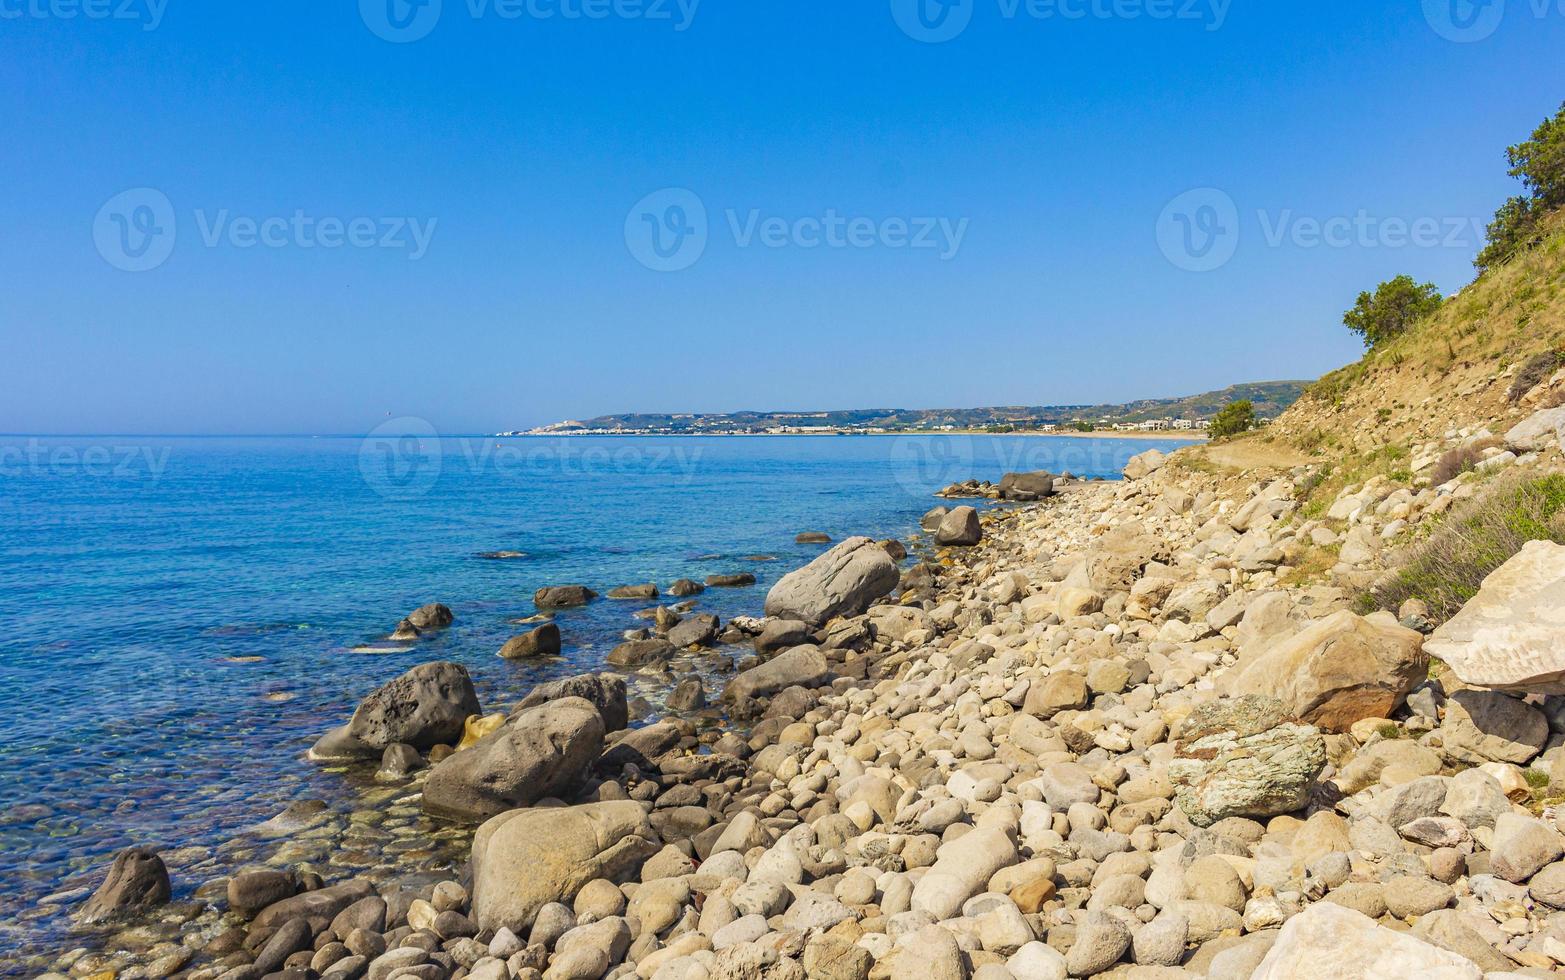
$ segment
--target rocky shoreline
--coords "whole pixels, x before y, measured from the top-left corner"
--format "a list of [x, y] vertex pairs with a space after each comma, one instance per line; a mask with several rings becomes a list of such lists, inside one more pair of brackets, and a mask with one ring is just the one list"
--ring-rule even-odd
[[[632, 731], [623, 674], [571, 677], [486, 715], [460, 665], [425, 664], [370, 694], [347, 724], [318, 742], [313, 759], [385, 783], [345, 818], [302, 803], [270, 823], [280, 845], [256, 850], [254, 868], [200, 885], [193, 901], [169, 905], [167, 873], [156, 854], [125, 853], [86, 911], [122, 925], [103, 951], [78, 950], [40, 966], [45, 977], [432, 980], [818, 980], [1038, 980], [1086, 976], [1247, 978], [1551, 976], [1565, 960], [1565, 837], [1540, 782], [1565, 782], [1565, 700], [1519, 676], [1501, 692], [1432, 673], [1425, 640], [1449, 663], [1489, 662], [1460, 628], [1428, 637], [1418, 608], [1359, 616], [1347, 583], [1375, 575], [1375, 548], [1317, 581], [1294, 574], [1306, 547], [1326, 536], [1357, 541], [1443, 513], [1461, 484], [1402, 495], [1387, 486], [1350, 486], [1323, 518], [1300, 515], [1295, 490], [1307, 472], [1232, 480], [1177, 468], [1156, 452], [1133, 460], [1126, 482], [1061, 484], [1034, 473], [947, 493], [1013, 500], [1004, 509], [938, 508], [923, 520], [929, 538], [905, 564], [893, 542], [846, 539], [772, 587], [761, 619], [704, 620], [693, 605], [661, 606], [608, 657], [613, 666], [653, 677], [671, 691], [665, 719]], [[425, 606], [398, 627], [413, 634], [450, 625], [449, 612]], [[697, 665], [721, 668], [737, 669], [712, 704]], [[1520, 446], [1503, 465], [1541, 468], [1558, 460]], [[580, 586], [540, 596], [539, 605], [599, 600]], [[550, 644], [532, 633], [512, 653]]]

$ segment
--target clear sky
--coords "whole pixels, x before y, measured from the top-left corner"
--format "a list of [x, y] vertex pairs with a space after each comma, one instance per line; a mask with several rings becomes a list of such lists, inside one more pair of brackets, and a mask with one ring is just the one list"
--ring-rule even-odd
[[1350, 3], [1231, 0], [706, 0], [287, 0], [0, 0], [0, 249], [1, 431], [29, 433], [356, 433], [393, 416], [419, 416], [445, 432], [489, 431], [608, 412], [1076, 403], [1188, 394], [1245, 381], [1316, 376], [1359, 355], [1339, 318], [1359, 290], [1404, 271], [1453, 291], [1470, 279], [1479, 223], [1515, 188], [1502, 155], [1565, 100], [1565, 11], [1560, 0], [1356, 0]]

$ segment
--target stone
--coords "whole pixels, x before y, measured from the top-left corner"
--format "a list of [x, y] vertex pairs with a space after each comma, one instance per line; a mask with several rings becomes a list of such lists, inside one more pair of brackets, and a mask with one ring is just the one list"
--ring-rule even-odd
[[414, 640], [423, 634], [447, 627], [455, 620], [449, 607], [439, 603], [431, 603], [416, 609], [401, 621], [392, 635], [393, 640]]
[[587, 605], [597, 597], [597, 593], [583, 585], [563, 585], [547, 587], [537, 590], [534, 596], [534, 605], [541, 609], [573, 608]]
[[1491, 858], [1491, 864], [1494, 874], [1510, 882], [1519, 883], [1525, 881], [1543, 867], [1559, 859], [1565, 852], [1565, 843], [1554, 826], [1529, 816], [1514, 812], [1509, 812], [1499, 816], [1495, 824]]
[[104, 881], [76, 913], [78, 919], [85, 923], [97, 923], [145, 912], [155, 907], [167, 904], [171, 896], [171, 884], [165, 863], [152, 848], [130, 847], [119, 852], [112, 863]]
[[914, 910], [926, 912], [937, 920], [948, 918], [956, 914], [966, 900], [982, 888], [997, 871], [1017, 862], [1016, 846], [1005, 832], [991, 828], [974, 830], [947, 842], [939, 848], [936, 861], [913, 887], [912, 906]]
[[1312, 906], [1289, 920], [1282, 928], [1271, 949], [1252, 975], [1250, 980], [1294, 980], [1305, 977], [1339, 980], [1382, 980], [1393, 977], [1416, 977], [1420, 980], [1482, 980], [1484, 974], [1472, 961], [1408, 935], [1377, 926], [1373, 920], [1360, 913], [1328, 901]]
[[1387, 910], [1395, 917], [1405, 919], [1425, 915], [1430, 912], [1448, 907], [1455, 900], [1455, 893], [1449, 885], [1430, 878], [1408, 875], [1393, 876], [1384, 886], [1382, 893]]
[[651, 582], [638, 584], [621, 586], [613, 588], [607, 593], [607, 598], [615, 600], [632, 600], [647, 601], [656, 600], [659, 596], [659, 591], [657, 585]]
[[1415, 686], [1427, 678], [1428, 660], [1420, 633], [1398, 626], [1381, 624], [1343, 610], [1274, 645], [1249, 648], [1219, 684], [1222, 691], [1230, 695], [1255, 694], [1280, 699], [1292, 717], [1327, 731], [1345, 732], [1363, 718], [1387, 718]]
[[1062, 711], [1084, 709], [1090, 701], [1086, 676], [1076, 671], [1054, 671], [1039, 681], [1034, 681], [1029, 688], [1023, 706], [1023, 711], [1028, 715], [1047, 720]]
[[1553, 863], [1536, 872], [1531, 878], [1528, 885], [1529, 893], [1534, 900], [1555, 909], [1565, 909], [1565, 863]]
[[773, 586], [766, 597], [764, 609], [767, 616], [804, 621], [813, 626], [819, 626], [836, 617], [861, 615], [873, 601], [890, 593], [900, 582], [900, 573], [888, 554], [869, 537], [853, 537], [835, 545], [804, 567], [786, 575]]
[[978, 544], [982, 538], [982, 529], [977, 510], [970, 506], [960, 506], [955, 508], [942, 518], [941, 522], [935, 533], [935, 540], [938, 545], [947, 546], [972, 546]]
[[1565, 450], [1565, 407], [1541, 410], [1519, 423], [1507, 432], [1504, 438], [1507, 444], [1517, 450], [1525, 452], [1541, 451], [1553, 447]]
[[1126, 465], [1124, 472], [1125, 478], [1132, 481], [1144, 479], [1163, 468], [1168, 457], [1159, 450], [1152, 449], [1131, 458]]
[[681, 578], [672, 583], [667, 591], [669, 595], [678, 598], [684, 598], [700, 594], [705, 591], [705, 586], [688, 578]]
[[792, 686], [813, 687], [824, 684], [830, 675], [828, 663], [819, 648], [812, 645], [802, 645], [791, 649], [766, 662], [741, 673], [726, 685], [722, 699], [731, 702], [770, 696]]
[[1475, 768], [1462, 771], [1447, 782], [1444, 798], [1438, 808], [1439, 812], [1455, 818], [1468, 827], [1494, 827], [1498, 816], [1511, 811], [1511, 804], [1499, 782], [1491, 774]]
[[1518, 699], [1499, 692], [1464, 689], [1451, 694], [1446, 705], [1446, 715], [1442, 724], [1443, 750], [1451, 758], [1474, 765], [1494, 761], [1524, 764], [1541, 752], [1548, 737], [1548, 722], [1542, 712]]
[[271, 905], [296, 895], [300, 888], [297, 876], [290, 872], [271, 870], [257, 870], [238, 873], [229, 879], [226, 889], [227, 900], [231, 910], [248, 917]]
[[389, 745], [404, 743], [424, 752], [440, 744], [453, 745], [461, 738], [467, 718], [482, 711], [466, 667], [449, 661], [420, 665], [375, 690], [360, 703], [348, 724], [322, 738], [311, 751], [311, 757], [323, 761], [346, 758], [378, 759]]
[[1205, 827], [1231, 816], [1268, 817], [1301, 810], [1326, 762], [1325, 742], [1316, 728], [1287, 721], [1288, 714], [1281, 702], [1248, 694], [1200, 705], [1186, 718], [1173, 761], [1169, 765], [1169, 778], [1176, 788], [1175, 801], [1195, 825]]
[[423, 808], [431, 814], [450, 819], [476, 821], [553, 796], [564, 796], [580, 782], [587, 768], [602, 752], [605, 734], [603, 720], [593, 705], [581, 698], [566, 698], [531, 708], [512, 717], [501, 729], [482, 739], [470, 749], [453, 754], [432, 768], [423, 792]]
[[504, 644], [497, 655], [503, 659], [516, 660], [547, 656], [559, 656], [562, 648], [560, 627], [553, 623], [545, 623], [527, 633], [513, 637]]
[[811, 980], [866, 980], [874, 960], [869, 951], [845, 938], [826, 933], [813, 938], [806, 944], [802, 961], [806, 976]]
[[720, 633], [720, 622], [717, 616], [709, 614], [695, 614], [687, 617], [667, 632], [666, 637], [667, 641], [677, 648], [710, 646]]
[[337, 884], [304, 892], [268, 906], [254, 917], [251, 926], [255, 931], [274, 928], [289, 920], [297, 918], [332, 920], [355, 903], [375, 895], [375, 889], [369, 882], [361, 879], [351, 879]]
[[964, 980], [966, 973], [962, 952], [953, 934], [937, 925], [931, 924], [903, 937], [890, 959], [889, 980]]
[[1448, 665], [1463, 683], [1475, 687], [1531, 693], [1565, 693], [1565, 546], [1549, 541], [1531, 541], [1485, 579], [1478, 593], [1426, 640], [1425, 650]]
[[1121, 959], [1130, 947], [1133, 939], [1130, 929], [1120, 918], [1104, 912], [1090, 912], [1077, 927], [1075, 940], [1066, 956], [1067, 969], [1070, 975], [1086, 977], [1106, 971]]
[[295, 918], [285, 923], [269, 937], [257, 953], [252, 967], [262, 976], [272, 973], [281, 968], [286, 960], [294, 954], [311, 948], [313, 937], [309, 922], [302, 918]]
[[1243, 913], [1248, 896], [1243, 883], [1233, 865], [1219, 855], [1209, 855], [1197, 859], [1185, 871], [1185, 882], [1186, 894], [1189, 899], [1218, 905]]
[[1184, 957], [1189, 930], [1189, 920], [1175, 912], [1164, 911], [1159, 913], [1154, 919], [1134, 931], [1132, 944], [1133, 958], [1138, 965], [1169, 966], [1178, 966]]
[[387, 747], [382, 755], [380, 767], [376, 773], [376, 780], [392, 782], [405, 780], [414, 772], [424, 768], [424, 761], [418, 750], [409, 745], [398, 743]]
[[625, 880], [659, 849], [645, 811], [635, 801], [616, 801], [569, 807], [510, 810], [486, 821], [478, 830], [473, 841], [472, 874], [473, 918], [481, 929], [508, 928], [519, 935], [528, 933], [540, 908], [551, 903], [573, 901], [584, 885], [595, 879]]
[[699, 675], [692, 674], [682, 679], [668, 698], [667, 706], [670, 711], [681, 712], [695, 711], [705, 707], [707, 700], [703, 683]]
[[513, 715], [548, 702], [572, 697], [585, 699], [596, 708], [603, 720], [606, 733], [624, 730], [628, 724], [628, 706], [626, 680], [615, 673], [577, 675], [537, 686], [514, 707]]
[[627, 641], [614, 647], [605, 658], [607, 663], [620, 667], [638, 667], [666, 662], [674, 657], [677, 651], [674, 645], [666, 639], [654, 637]]

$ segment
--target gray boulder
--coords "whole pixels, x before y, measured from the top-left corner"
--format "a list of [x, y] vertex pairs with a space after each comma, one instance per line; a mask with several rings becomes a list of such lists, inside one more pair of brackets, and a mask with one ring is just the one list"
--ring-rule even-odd
[[978, 544], [982, 537], [982, 529], [977, 510], [970, 506], [960, 506], [949, 512], [942, 520], [935, 533], [936, 544], [947, 546], [970, 546]]
[[512, 717], [502, 727], [466, 749], [455, 753], [433, 767], [423, 792], [423, 809], [434, 815], [451, 819], [477, 821], [511, 809], [528, 806], [543, 798], [565, 796], [576, 787], [590, 765], [602, 751], [605, 733], [603, 720], [591, 703], [577, 697], [544, 703]]
[[659, 638], [640, 639], [623, 642], [611, 650], [606, 659], [609, 664], [621, 667], [637, 667], [669, 660], [676, 654], [675, 646], [667, 640]]
[[448, 661], [420, 665], [377, 689], [362, 701], [347, 725], [328, 733], [311, 749], [310, 758], [320, 761], [379, 759], [388, 746], [402, 742], [424, 751], [440, 744], [455, 744], [461, 739], [467, 718], [482, 711], [466, 667]]
[[1152, 449], [1131, 458], [1125, 467], [1124, 474], [1127, 480], [1140, 480], [1163, 468], [1168, 457], [1159, 450]]
[[585, 606], [598, 596], [596, 592], [582, 585], [564, 585], [541, 588], [534, 595], [535, 606], [546, 609], [551, 608], [567, 608]]
[[1524, 420], [1506, 433], [1505, 443], [1519, 451], [1538, 451], [1554, 446], [1565, 450], [1565, 406], [1541, 411]]
[[812, 632], [808, 624], [798, 620], [778, 619], [768, 619], [763, 627], [761, 633], [752, 641], [757, 654], [764, 658], [783, 650], [810, 643], [812, 638]]
[[1317, 729], [1290, 721], [1281, 701], [1250, 695], [1201, 704], [1186, 718], [1168, 774], [1176, 789], [1176, 801], [1195, 826], [1206, 827], [1228, 817], [1270, 817], [1301, 809], [1326, 762], [1326, 744]]
[[742, 673], [729, 682], [724, 691], [723, 697], [725, 701], [766, 697], [792, 686], [813, 687], [824, 684], [830, 675], [828, 663], [819, 648], [812, 645], [803, 645], [784, 652], [767, 662]]
[[1530, 542], [1485, 579], [1479, 592], [1451, 619], [1436, 630], [1424, 644], [1428, 653], [1446, 663], [1467, 686], [1532, 693], [1565, 693], [1565, 622], [1557, 613], [1565, 604], [1565, 546], [1541, 540]]
[[786, 575], [770, 590], [765, 601], [765, 614], [773, 617], [799, 620], [817, 627], [838, 616], [853, 616], [863, 613], [873, 601], [890, 593], [897, 585], [900, 578], [897, 567], [885, 550], [868, 537], [852, 537], [831, 548], [807, 565]]
[[160, 857], [149, 848], [133, 847], [121, 851], [114, 860], [103, 883], [77, 912], [77, 916], [83, 923], [97, 923], [145, 911], [167, 903], [171, 896], [171, 886], [166, 866]]
[[1002, 499], [1017, 501], [1034, 501], [1053, 495], [1055, 479], [1053, 475], [1045, 471], [1035, 472], [1008, 473], [1003, 476], [999, 486], [999, 494]]
[[708, 646], [715, 640], [720, 631], [720, 623], [717, 616], [709, 614], [694, 614], [686, 618], [670, 629], [666, 635], [668, 642], [677, 648], [685, 648], [695, 646]]
[[598, 710], [607, 732], [615, 732], [627, 727], [629, 718], [626, 681], [614, 673], [576, 675], [540, 685], [531, 690], [513, 709], [512, 716], [548, 702], [569, 698], [584, 698]]
[[625, 881], [659, 848], [644, 809], [635, 801], [614, 801], [573, 807], [521, 809], [504, 812], [484, 823], [475, 834], [472, 853], [473, 917], [480, 929], [496, 931], [504, 927], [519, 935], [527, 936], [540, 909], [553, 902], [571, 903], [584, 885], [597, 878]]

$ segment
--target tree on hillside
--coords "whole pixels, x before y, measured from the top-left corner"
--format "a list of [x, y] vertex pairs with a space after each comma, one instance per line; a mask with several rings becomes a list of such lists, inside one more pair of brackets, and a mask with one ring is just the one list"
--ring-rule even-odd
[[1209, 434], [1214, 438], [1221, 438], [1245, 432], [1255, 428], [1259, 424], [1252, 401], [1241, 400], [1228, 403], [1213, 419], [1209, 428]]
[[1543, 122], [1526, 141], [1508, 148], [1509, 175], [1523, 182], [1531, 195], [1511, 198], [1500, 208], [1488, 229], [1487, 243], [1474, 262], [1481, 272], [1501, 263], [1540, 240], [1542, 219], [1551, 212], [1565, 206], [1565, 103], [1557, 114]]
[[1417, 284], [1410, 276], [1402, 275], [1379, 285], [1373, 293], [1361, 292], [1353, 308], [1344, 315], [1344, 325], [1362, 336], [1367, 347], [1375, 348], [1406, 331], [1412, 324], [1438, 310], [1443, 301], [1440, 290], [1433, 283]]

